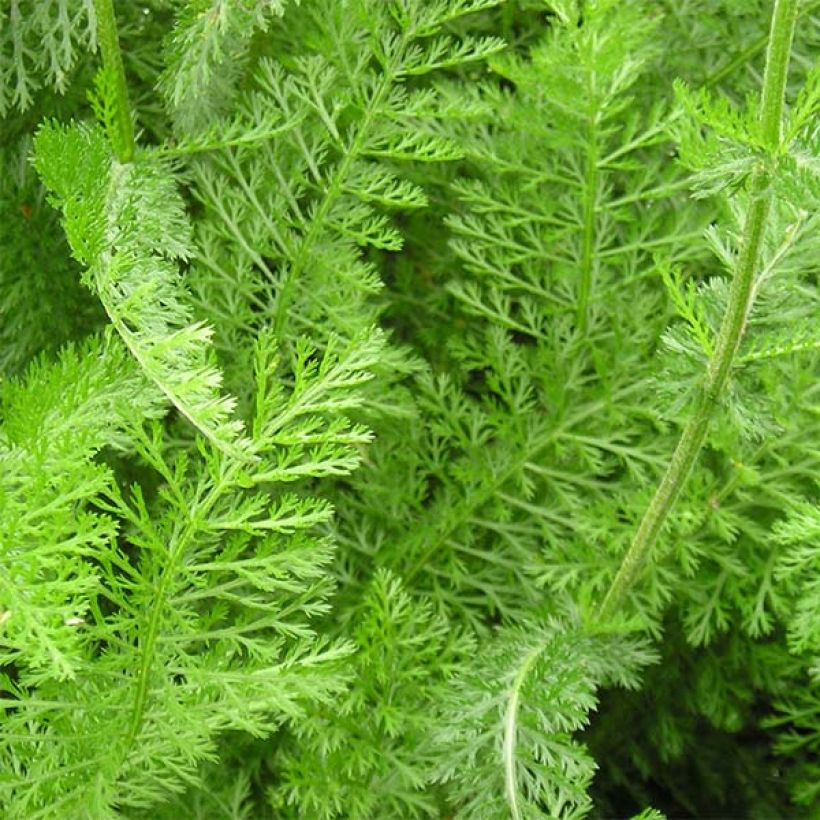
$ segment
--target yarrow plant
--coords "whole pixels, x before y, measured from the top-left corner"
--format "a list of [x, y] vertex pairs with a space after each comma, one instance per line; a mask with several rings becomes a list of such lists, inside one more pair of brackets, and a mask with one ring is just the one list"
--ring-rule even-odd
[[44, 818], [341, 818], [814, 817], [820, 809], [820, 569], [817, 237], [820, 208], [820, 4], [811, 0], [230, 0], [0, 0], [0, 751], [0, 814], [13, 820]]

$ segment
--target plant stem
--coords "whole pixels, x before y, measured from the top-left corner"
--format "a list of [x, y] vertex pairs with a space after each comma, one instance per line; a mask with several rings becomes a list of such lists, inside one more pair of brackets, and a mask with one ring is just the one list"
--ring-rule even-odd
[[134, 129], [118, 35], [116, 20], [112, 0], [93, 0], [97, 21], [97, 33], [104, 69], [109, 72], [114, 81], [116, 130], [116, 138], [112, 140], [117, 159], [122, 163], [132, 162], [135, 148]]
[[588, 322], [588, 304], [592, 288], [595, 262], [596, 221], [596, 212], [598, 196], [598, 148], [594, 120], [591, 120], [588, 126], [588, 138], [583, 201], [583, 231], [580, 267], [580, 276], [576, 322], [581, 333], [586, 334]]
[[782, 119], [789, 58], [796, 20], [798, 0], [775, 0], [770, 30], [761, 100], [760, 126], [768, 157], [762, 160], [753, 173], [740, 251], [726, 311], [722, 321], [714, 353], [709, 363], [692, 417], [686, 425], [666, 471], [598, 612], [599, 619], [608, 620], [620, 608], [634, 583], [692, 469], [705, 440], [711, 419], [727, 384], [754, 296], [755, 275], [758, 269], [767, 220], [772, 201], [773, 156], [780, 150]]
[[504, 718], [504, 735], [502, 751], [505, 771], [505, 793], [512, 820], [522, 820], [521, 810], [518, 804], [518, 790], [515, 755], [519, 701], [524, 682], [531, 669], [548, 645], [543, 643], [534, 648], [526, 657], [515, 677], [512, 687], [512, 693], [507, 706]]

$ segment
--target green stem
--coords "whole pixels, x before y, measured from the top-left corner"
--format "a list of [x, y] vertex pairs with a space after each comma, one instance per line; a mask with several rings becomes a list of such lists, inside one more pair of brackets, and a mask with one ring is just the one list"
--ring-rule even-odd
[[274, 323], [274, 335], [281, 340], [287, 338], [286, 329], [290, 316], [295, 287], [309, 259], [310, 254], [325, 225], [325, 221], [342, 192], [351, 167], [358, 159], [372, 123], [378, 112], [379, 107], [394, 81], [398, 57], [406, 47], [411, 38], [410, 32], [405, 32], [403, 38], [396, 46], [382, 74], [379, 86], [368, 102], [352, 140], [345, 148], [343, 157], [334, 171], [332, 179], [326, 190], [306, 232], [285, 275], [278, 294]]
[[[719, 85], [724, 79], [732, 74], [735, 70], [755, 57], [759, 51], [763, 50], [769, 41], [768, 35], [764, 35], [728, 61], [705, 81], [706, 88], [713, 88]], [[814, 0], [803, 5], [797, 15], [798, 20], [805, 18], [820, 8], [820, 0]]]
[[542, 643], [529, 653], [524, 660], [513, 682], [511, 695], [508, 702], [504, 718], [504, 735], [502, 751], [505, 774], [505, 793], [512, 820], [522, 820], [522, 814], [518, 802], [518, 787], [515, 756], [519, 701], [522, 687], [530, 671], [548, 644]]
[[583, 205], [583, 226], [580, 265], [580, 279], [577, 300], [576, 324], [582, 335], [586, 333], [588, 322], [588, 305], [592, 288], [596, 262], [595, 247], [596, 239], [599, 174], [599, 147], [597, 111], [598, 94], [596, 70], [592, 62], [594, 54], [585, 53], [585, 59], [587, 63], [586, 80], [586, 96], [589, 104], [586, 126], [586, 152], [584, 176]]
[[[147, 628], [140, 633], [138, 670], [136, 676], [136, 688], [123, 750], [124, 758], [128, 757], [142, 729], [150, 692], [151, 674], [156, 661], [155, 652], [164, 610], [168, 605], [169, 592], [182, 557], [201, 526], [201, 522], [207, 520], [208, 515], [221, 498], [226, 489], [235, 479], [236, 472], [240, 469], [241, 462], [232, 462], [201, 501], [197, 501], [189, 507], [188, 520], [175, 531], [168, 548], [167, 559], [159, 579], [154, 586], [154, 592], [147, 620]], [[162, 543], [161, 537], [156, 536], [155, 541]]]
[[773, 170], [772, 158], [780, 149], [783, 108], [789, 59], [796, 20], [798, 0], [775, 0], [770, 31], [761, 101], [760, 129], [769, 155], [754, 171], [750, 187], [750, 200], [744, 226], [740, 252], [726, 311], [722, 321], [714, 353], [709, 363], [693, 415], [684, 430], [665, 473], [599, 610], [600, 620], [609, 620], [621, 606], [636, 580], [645, 560], [656, 542], [666, 520], [690, 473], [706, 437], [711, 419], [729, 379], [733, 361], [740, 343], [754, 296], [755, 275], [758, 270], [768, 216], [772, 201], [771, 185]]
[[132, 162], [135, 149], [134, 129], [122, 57], [113, 5], [113, 0], [93, 0], [97, 21], [97, 33], [104, 69], [109, 72], [114, 81], [116, 134], [111, 136], [116, 157], [122, 163]]
[[596, 212], [598, 196], [598, 161], [597, 140], [594, 123], [590, 122], [588, 132], [588, 141], [583, 202], [583, 229], [578, 300], [576, 322], [581, 334], [586, 333], [588, 322], [588, 305], [592, 288], [595, 262]]

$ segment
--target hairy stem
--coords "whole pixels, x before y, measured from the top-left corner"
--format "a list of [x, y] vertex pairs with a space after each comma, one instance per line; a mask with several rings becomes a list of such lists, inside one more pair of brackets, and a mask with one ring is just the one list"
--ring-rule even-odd
[[112, 136], [116, 158], [122, 163], [132, 162], [135, 146], [134, 129], [118, 35], [116, 20], [113, 7], [113, 0], [93, 0], [97, 21], [97, 32], [104, 69], [110, 73], [114, 81], [116, 134]]
[[754, 296], [754, 285], [772, 199], [773, 156], [780, 150], [782, 116], [789, 59], [796, 20], [798, 0], [775, 0], [771, 23], [761, 101], [760, 126], [769, 157], [761, 161], [753, 174], [739, 257], [731, 287], [726, 312], [722, 321], [714, 353], [709, 363], [693, 415], [684, 430], [665, 473], [599, 610], [599, 619], [608, 620], [620, 608], [633, 585], [645, 560], [652, 549], [676, 500], [684, 486], [706, 437], [711, 419], [726, 386]]

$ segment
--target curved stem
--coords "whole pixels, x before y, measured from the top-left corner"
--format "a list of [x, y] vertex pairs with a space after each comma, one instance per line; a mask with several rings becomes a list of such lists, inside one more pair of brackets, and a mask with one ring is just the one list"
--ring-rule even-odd
[[753, 174], [739, 257], [731, 287], [726, 312], [722, 321], [714, 353], [709, 363], [693, 415], [686, 425], [666, 471], [598, 612], [599, 619], [608, 620], [620, 608], [633, 585], [645, 560], [652, 549], [675, 502], [686, 482], [706, 437], [712, 416], [729, 379], [733, 361], [740, 343], [754, 296], [754, 285], [772, 199], [771, 187], [773, 168], [772, 158], [780, 149], [783, 110], [789, 59], [796, 20], [798, 0], [775, 0], [770, 30], [761, 102], [760, 127], [769, 157], [760, 162]]
[[508, 702], [504, 718], [504, 732], [502, 752], [504, 762], [505, 778], [505, 793], [512, 820], [522, 820], [522, 815], [518, 802], [518, 789], [515, 756], [518, 714], [521, 689], [526, 678], [532, 667], [546, 648], [546, 644], [539, 644], [526, 657], [515, 677], [512, 687], [512, 693]]
[[132, 161], [135, 148], [134, 129], [118, 35], [116, 20], [113, 7], [113, 0], [93, 0], [97, 21], [97, 34], [104, 68], [113, 77], [114, 91], [116, 98], [115, 112], [116, 124], [116, 139], [112, 139], [117, 160], [124, 164]]

